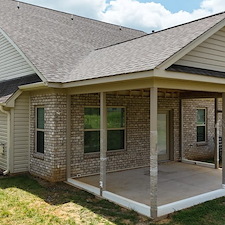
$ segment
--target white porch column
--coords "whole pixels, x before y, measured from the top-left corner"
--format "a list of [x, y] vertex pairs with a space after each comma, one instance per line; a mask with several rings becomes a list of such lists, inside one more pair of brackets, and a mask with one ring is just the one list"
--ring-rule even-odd
[[157, 215], [157, 194], [158, 174], [158, 161], [157, 140], [157, 125], [158, 97], [158, 88], [154, 87], [150, 89], [150, 197], [151, 217], [156, 219]]
[[219, 167], [219, 127], [218, 112], [218, 98], [215, 98], [214, 108], [215, 114], [215, 129], [214, 144], [215, 148], [214, 146], [214, 159], [215, 169], [218, 169]]
[[106, 159], [107, 145], [107, 116], [106, 97], [106, 93], [102, 92], [100, 94], [100, 194], [102, 197], [102, 193], [105, 189], [106, 191], [106, 163], [107, 157]]
[[225, 187], [225, 93], [222, 93], [222, 183], [224, 189]]

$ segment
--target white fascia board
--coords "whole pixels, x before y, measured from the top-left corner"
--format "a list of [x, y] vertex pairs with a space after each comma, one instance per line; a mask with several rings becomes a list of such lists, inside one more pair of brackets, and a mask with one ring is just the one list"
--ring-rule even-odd
[[18, 90], [4, 103], [1, 105], [5, 105], [4, 106], [13, 108], [15, 105], [15, 100], [21, 95], [23, 91], [35, 90], [41, 88], [47, 88], [47, 84], [44, 82], [40, 82], [36, 83], [30, 84], [19, 86], [18, 88], [20, 89]]
[[20, 49], [12, 40], [4, 31], [1, 27], [0, 30], [0, 31], [2, 34], [9, 42], [17, 51], [24, 59], [30, 66], [34, 71], [40, 78], [43, 82], [47, 82], [47, 80], [40, 72], [27, 57]]
[[11, 107], [12, 109], [15, 105], [15, 101], [22, 93], [22, 91], [21, 90], [18, 90], [6, 101], [5, 106], [7, 107]]
[[[59, 84], [57, 84], [63, 88], [67, 88], [84, 86], [89, 85], [101, 84], [113, 82], [122, 81], [132, 80], [136, 79], [147, 78], [153, 77], [155, 71], [151, 70], [150, 71], [138, 72], [126, 74], [111, 76], [107, 77], [103, 77], [92, 79], [80, 81], [65, 83], [64, 83], [60, 85]], [[52, 85], [50, 82], [49, 87], [54, 87], [53, 84]]]
[[225, 78], [221, 78], [212, 76], [202, 75], [187, 73], [182, 72], [168, 71], [161, 69], [155, 69], [154, 72], [154, 77], [157, 78], [174, 79], [188, 81], [199, 82], [210, 83], [221, 84], [225, 84]]
[[169, 58], [156, 67], [156, 68], [165, 69], [167, 68], [176, 62], [187, 54], [192, 50], [195, 48], [210, 37], [225, 26], [225, 19], [223, 19], [214, 26], [204, 33], [190, 43], [180, 50], [173, 55]]

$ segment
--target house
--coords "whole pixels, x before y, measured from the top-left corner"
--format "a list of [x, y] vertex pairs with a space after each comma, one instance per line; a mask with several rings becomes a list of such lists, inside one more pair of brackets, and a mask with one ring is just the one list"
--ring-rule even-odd
[[[66, 181], [71, 184], [151, 217], [161, 216], [214, 198], [225, 196], [225, 165], [219, 170], [219, 135], [225, 140], [225, 127], [221, 124], [225, 117], [225, 12], [150, 34], [139, 31], [44, 8], [11, 0], [1, 0], [0, 15], [0, 167], [4, 174], [26, 172], [50, 181]], [[130, 184], [128, 180], [133, 182], [133, 191], [129, 193]], [[200, 162], [212, 158], [215, 163]], [[225, 154], [225, 146], [221, 153]], [[166, 201], [171, 196], [173, 200]], [[141, 195], [142, 201], [137, 200]], [[168, 162], [161, 165], [161, 161]]]

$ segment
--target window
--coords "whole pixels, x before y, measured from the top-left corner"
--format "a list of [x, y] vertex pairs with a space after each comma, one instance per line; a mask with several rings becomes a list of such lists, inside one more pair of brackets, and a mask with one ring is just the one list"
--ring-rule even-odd
[[35, 132], [36, 142], [36, 152], [40, 153], [44, 153], [44, 122], [45, 124], [44, 119], [44, 108], [42, 107], [36, 107], [36, 121], [35, 130], [36, 134]]
[[197, 125], [196, 123], [197, 127], [197, 142], [206, 142], [206, 109], [197, 109]]
[[96, 152], [100, 151], [100, 109], [96, 107], [97, 108], [84, 108], [84, 130], [85, 128], [84, 135], [84, 151], [85, 153]]
[[[124, 149], [125, 137], [125, 108], [119, 107], [108, 107], [107, 110], [107, 150], [111, 151], [114, 150], [122, 150]], [[100, 150], [100, 108], [98, 107], [90, 107], [92, 108], [86, 107], [88, 108], [84, 108], [84, 153], [99, 152]]]

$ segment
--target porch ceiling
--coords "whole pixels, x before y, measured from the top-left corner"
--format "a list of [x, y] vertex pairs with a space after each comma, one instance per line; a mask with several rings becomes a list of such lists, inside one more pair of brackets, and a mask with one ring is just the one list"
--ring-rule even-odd
[[[222, 171], [204, 167], [182, 163], [172, 162], [167, 163], [159, 164], [158, 198], [158, 204], [159, 206], [177, 201], [222, 188], [221, 187], [222, 179]], [[150, 186], [149, 167], [135, 169], [112, 173], [107, 173], [107, 191], [109, 191], [116, 194], [144, 204], [149, 205], [150, 201]], [[99, 181], [99, 175], [76, 179], [79, 181], [93, 186], [98, 187]]]

